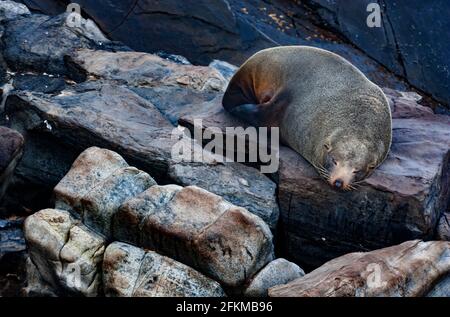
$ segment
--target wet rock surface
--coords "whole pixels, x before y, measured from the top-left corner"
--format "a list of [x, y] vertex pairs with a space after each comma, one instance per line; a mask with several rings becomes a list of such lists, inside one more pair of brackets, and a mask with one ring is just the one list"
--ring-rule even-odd
[[220, 285], [220, 284], [208, 278], [189, 267], [181, 263], [152, 251], [146, 251], [128, 244], [118, 242], [114, 242], [108, 246], [105, 252], [105, 256], [103, 264], [105, 286], [105, 295], [113, 297], [119, 296], [122, 297], [217, 297], [226, 296]]
[[[450, 270], [450, 243], [442, 241], [421, 242], [417, 241], [409, 241], [399, 245], [366, 253], [352, 253], [335, 259], [306, 275], [288, 284], [271, 288], [269, 292], [269, 296], [303, 296], [340, 297], [344, 296], [373, 297], [377, 296], [392, 297], [405, 297], [426, 296], [435, 283], [447, 277]], [[441, 293], [447, 297], [449, 293], [444, 294], [444, 283], [438, 289], [432, 290], [430, 295]]]

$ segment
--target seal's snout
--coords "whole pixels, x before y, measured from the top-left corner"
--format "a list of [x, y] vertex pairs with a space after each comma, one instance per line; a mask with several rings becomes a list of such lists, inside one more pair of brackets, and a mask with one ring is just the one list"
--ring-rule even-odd
[[343, 186], [343, 181], [341, 179], [337, 179], [336, 181], [335, 179], [333, 186], [338, 189], [341, 189]]

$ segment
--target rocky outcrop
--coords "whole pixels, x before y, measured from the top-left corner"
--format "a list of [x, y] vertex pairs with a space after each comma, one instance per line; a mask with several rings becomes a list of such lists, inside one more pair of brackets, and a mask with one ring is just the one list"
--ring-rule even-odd
[[[423, 242], [417, 241], [409, 241], [399, 245], [366, 253], [353, 253], [334, 259], [308, 274], [288, 284], [274, 287], [269, 290], [269, 296], [328, 297], [356, 296], [361, 297], [402, 297], [425, 296], [431, 291], [431, 295], [443, 290], [442, 279], [446, 279], [448, 288], [448, 275], [450, 271], [450, 242], [439, 241]], [[438, 289], [432, 287], [437, 283], [442, 286]], [[450, 296], [450, 292], [445, 294], [441, 292], [441, 295]]]
[[26, 16], [22, 18], [17, 18], [6, 22], [5, 29], [2, 39], [4, 44], [3, 55], [9, 66], [14, 70], [27, 71], [31, 70], [33, 71], [64, 75], [67, 71], [64, 61], [64, 56], [76, 49], [81, 48], [85, 48], [111, 50], [127, 50], [126, 46], [109, 41], [92, 21], [81, 19], [79, 25], [70, 27], [67, 23], [68, 14], [65, 13], [55, 17], [51, 17], [35, 14]]
[[304, 271], [297, 265], [282, 258], [278, 258], [268, 264], [259, 272], [254, 276], [245, 289], [243, 295], [250, 297], [266, 297], [268, 294], [268, 290], [272, 287], [280, 285], [285, 284], [292, 281], [305, 275]]
[[[280, 235], [285, 250], [290, 258], [303, 265], [315, 267], [331, 259], [349, 252], [372, 250], [419, 238], [428, 239], [435, 237], [437, 226], [448, 205], [449, 179], [450, 117], [433, 114], [432, 110], [417, 103], [420, 96], [413, 93], [401, 93], [386, 89], [392, 110], [393, 120], [393, 143], [389, 156], [370, 178], [361, 183], [355, 191], [344, 193], [333, 190], [320, 178], [312, 167], [297, 153], [286, 147], [280, 148], [280, 168], [277, 174], [272, 177], [278, 181], [278, 196], [280, 204], [282, 229]], [[192, 129], [194, 118], [201, 119], [204, 127], [217, 127], [221, 128], [246, 125], [223, 111], [222, 106], [218, 105], [202, 114], [183, 117], [180, 122]]]
[[5, 0], [0, 2], [0, 22], [2, 22], [17, 19], [25, 16], [29, 16], [31, 14], [29, 10], [25, 5], [21, 4], [18, 3], [14, 1]]
[[1, 200], [10, 182], [13, 173], [16, 166], [22, 155], [24, 144], [24, 140], [21, 134], [16, 131], [0, 126], [0, 200]]
[[[340, 32], [369, 55], [386, 66], [396, 74], [406, 77], [409, 82], [416, 87], [431, 94], [436, 98], [447, 104], [450, 104], [450, 74], [448, 70], [450, 63], [448, 52], [450, 48], [450, 43], [448, 34], [442, 31], [450, 28], [450, 23], [443, 12], [449, 12], [450, 4], [442, 0], [431, 6], [419, 0], [404, 2], [380, 1], [362, 1], [350, 3], [344, 0], [331, 1], [319, 0], [308, 0], [307, 2], [315, 7], [315, 11], [332, 27]], [[371, 12], [366, 11], [369, 3], [377, 4], [381, 7], [380, 14], [381, 22], [380, 27], [367, 27], [367, 18]]]
[[174, 185], [154, 186], [140, 195], [127, 201], [122, 206], [115, 216], [113, 224], [114, 237], [118, 240], [133, 243], [162, 253], [193, 267], [229, 287], [238, 287], [273, 258], [273, 252], [272, 235], [267, 225], [258, 217], [249, 213], [246, 209], [235, 206], [216, 195], [194, 186], [182, 187]]
[[[163, 2], [151, 0], [137, 2], [129, 0], [118, 3], [109, 1], [79, 0], [77, 2], [90, 18], [94, 19], [102, 30], [112, 39], [121, 41], [135, 50], [153, 53], [164, 51], [182, 55], [195, 64], [207, 65], [216, 58], [239, 65], [254, 53], [262, 49], [279, 45], [310, 45], [330, 50], [348, 59], [379, 85], [398, 89], [407, 87], [404, 83], [359, 50], [325, 29], [315, 17], [314, 13], [302, 3], [291, 1], [278, 0], [262, 3], [256, 0], [245, 1], [231, 0], [197, 1], [191, 0], [182, 2], [169, 0]], [[48, 14], [59, 14], [66, 10], [67, 2], [62, 0], [39, 0], [41, 1], [21, 0], [33, 9]]]
[[220, 284], [208, 278], [189, 267], [181, 263], [152, 251], [147, 251], [124, 243], [114, 242], [107, 247], [103, 263], [105, 295], [113, 297], [218, 297], [226, 296], [220, 285]]
[[66, 211], [54, 209], [45, 209], [34, 214], [26, 219], [24, 226], [24, 231], [29, 250], [31, 260], [36, 267], [43, 281], [49, 284], [57, 293], [64, 294], [91, 296], [98, 295], [101, 284], [101, 265], [105, 248], [105, 239], [78, 222]]
[[[184, 186], [196, 185], [226, 198], [236, 205], [244, 207], [262, 218], [275, 230], [279, 212], [276, 200], [274, 183], [255, 169], [238, 164], [219, 164], [212, 158], [194, 164], [172, 160], [172, 149], [179, 139], [172, 137], [174, 126], [179, 118], [187, 114], [204, 112], [220, 103], [222, 91], [226, 83], [222, 75], [213, 68], [180, 64], [149, 54], [129, 52], [108, 53], [103, 51], [79, 50], [71, 55], [69, 64], [77, 65], [78, 73], [83, 73], [88, 81], [69, 85], [59, 93], [50, 94], [26, 90], [12, 92], [6, 103], [6, 113], [9, 118], [8, 124], [25, 134], [27, 141], [23, 160], [17, 169], [17, 174], [30, 183], [52, 189], [67, 172], [73, 161], [85, 147], [94, 146], [104, 147], [117, 151], [129, 162], [163, 182], [175, 182]], [[197, 148], [204, 158], [211, 156], [194, 143], [192, 149]], [[229, 182], [235, 175], [239, 177], [237, 182]], [[35, 157], [41, 158], [36, 162]]]

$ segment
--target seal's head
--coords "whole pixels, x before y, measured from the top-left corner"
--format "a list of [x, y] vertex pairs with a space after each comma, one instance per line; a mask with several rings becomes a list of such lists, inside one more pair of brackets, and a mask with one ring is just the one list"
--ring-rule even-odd
[[322, 169], [321, 174], [326, 178], [330, 185], [337, 189], [346, 190], [354, 189], [352, 183], [358, 182], [368, 177], [379, 164], [383, 149], [379, 148], [373, 148], [373, 141], [361, 139], [353, 134], [350, 136], [341, 136], [329, 139], [323, 145], [322, 154]]

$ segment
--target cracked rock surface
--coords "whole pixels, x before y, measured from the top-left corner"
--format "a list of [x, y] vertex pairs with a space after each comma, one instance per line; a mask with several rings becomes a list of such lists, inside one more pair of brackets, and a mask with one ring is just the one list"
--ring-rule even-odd
[[269, 290], [269, 296], [286, 296], [311, 297], [315, 296], [328, 297], [359, 296], [378, 297], [407, 297], [432, 295], [450, 296], [448, 275], [450, 271], [450, 242], [442, 241], [421, 242], [416, 240], [403, 243], [392, 247], [364, 253], [351, 253], [332, 260], [315, 270], [285, 285], [275, 286]]
[[146, 251], [128, 244], [118, 242], [114, 242], [108, 246], [105, 252], [105, 257], [103, 262], [105, 295], [112, 297], [120, 296], [121, 297], [221, 297], [226, 295], [218, 282], [206, 277], [193, 269], [181, 263], [152, 251]]

